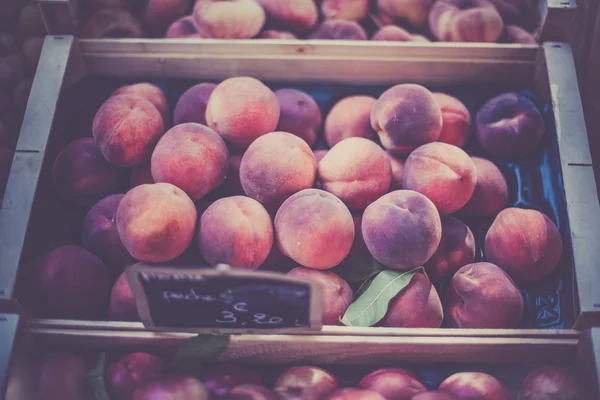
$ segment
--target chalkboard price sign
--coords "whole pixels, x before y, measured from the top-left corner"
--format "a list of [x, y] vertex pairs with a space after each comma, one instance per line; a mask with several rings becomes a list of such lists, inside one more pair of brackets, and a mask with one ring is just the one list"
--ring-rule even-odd
[[151, 265], [139, 264], [127, 268], [127, 273], [142, 321], [147, 328], [156, 331], [175, 331], [201, 333], [242, 333], [291, 330], [295, 329], [316, 330], [321, 328], [322, 313], [320, 288], [315, 283], [302, 280], [277, 273], [251, 271], [219, 266], [215, 269], [208, 269], [181, 267], [163, 267]]

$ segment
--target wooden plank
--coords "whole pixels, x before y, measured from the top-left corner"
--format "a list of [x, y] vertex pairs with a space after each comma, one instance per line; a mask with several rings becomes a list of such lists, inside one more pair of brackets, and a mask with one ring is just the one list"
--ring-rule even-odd
[[549, 41], [566, 41], [575, 17], [576, 10], [578, 5], [576, 0], [547, 0], [547, 13], [545, 16], [546, 11], [543, 8], [544, 4], [540, 1], [542, 9], [539, 12], [543, 14], [543, 19], [541, 32], [539, 35], [541, 43]]
[[0, 314], [0, 336], [2, 340], [0, 344], [0, 395], [3, 399], [7, 386], [13, 357], [13, 344], [16, 339], [19, 326], [20, 316], [17, 314]]
[[24, 243], [49, 136], [51, 131], [60, 92], [67, 69], [69, 57], [74, 38], [70, 37], [46, 37], [37, 71], [33, 83], [13, 161], [4, 198], [0, 210], [0, 300], [11, 300]]

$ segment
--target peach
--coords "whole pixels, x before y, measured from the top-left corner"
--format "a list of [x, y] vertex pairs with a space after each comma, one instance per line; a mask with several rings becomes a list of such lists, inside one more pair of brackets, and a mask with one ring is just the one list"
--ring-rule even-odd
[[370, 119], [371, 111], [375, 102], [375, 98], [368, 96], [358, 95], [344, 98], [335, 103], [325, 119], [324, 131], [324, 135], [328, 145], [332, 147], [344, 139], [354, 137], [360, 137], [374, 141], [376, 140], [377, 134], [370, 125]]
[[254, 0], [229, 0], [225, 1], [217, 0], [198, 0], [194, 7], [192, 15], [197, 25], [212, 38], [235, 39], [252, 38], [260, 32], [265, 22], [265, 12], [261, 6]]
[[57, 191], [63, 198], [81, 205], [90, 206], [109, 195], [117, 192], [121, 182], [121, 170], [107, 162], [93, 138], [81, 138], [67, 145], [58, 155], [53, 165], [52, 174], [54, 185]]
[[432, 6], [432, 0], [376, 0], [378, 10], [387, 16], [396, 19], [406, 19], [414, 28], [422, 28], [426, 26], [428, 15]]
[[242, 196], [235, 196], [217, 200], [203, 213], [200, 219], [198, 230], [198, 243], [200, 251], [204, 258], [210, 265], [227, 264], [233, 267], [255, 269], [261, 265], [267, 257], [273, 244], [273, 226], [269, 215], [259, 202], [250, 198]]
[[477, 174], [477, 179], [473, 193], [469, 200], [461, 210], [465, 215], [476, 216], [494, 216], [507, 206], [508, 198], [508, 186], [505, 177], [497, 166], [489, 160], [478, 157], [471, 157], [475, 166]]
[[400, 368], [382, 368], [371, 372], [361, 379], [357, 386], [358, 389], [373, 391], [378, 393], [387, 399], [402, 400], [410, 400], [417, 394], [426, 392], [428, 390], [413, 372]]
[[251, 385], [259, 385], [261, 382], [259, 375], [253, 370], [230, 364], [221, 364], [208, 369], [207, 368], [208, 373], [203, 376], [203, 381], [205, 386], [212, 394], [218, 398], [221, 398], [229, 394], [231, 390], [238, 386], [250, 384]]
[[156, 183], [149, 185], [141, 185], [130, 190], [121, 201], [117, 211], [117, 226], [120, 238], [129, 253], [135, 258], [143, 262], [162, 262], [169, 261], [182, 254], [190, 244], [194, 235], [197, 213], [193, 202], [182, 190], [168, 183]]
[[279, 30], [274, 30], [270, 29], [268, 30], [264, 30], [259, 33], [256, 37], [258, 39], [283, 39], [288, 40], [293, 39], [297, 39], [296, 35], [291, 32]]
[[320, 9], [326, 19], [336, 19], [358, 21], [367, 18], [369, 11], [369, 0], [322, 0]]
[[150, 382], [161, 378], [162, 374], [163, 363], [161, 359], [147, 353], [138, 352], [131, 353], [108, 366], [106, 370], [106, 386], [110, 393], [118, 400], [129, 400], [136, 389]]
[[4, 198], [5, 191], [7, 184], [14, 155], [12, 151], [4, 148], [0, 148], [0, 200]]
[[510, 390], [505, 384], [492, 376], [481, 372], [461, 372], [450, 376], [443, 381], [439, 386], [438, 390], [444, 392], [452, 394], [461, 399], [468, 400], [486, 399], [503, 400], [515, 400]]
[[314, 0], [257, 0], [265, 11], [267, 18], [268, 24], [278, 29], [285, 29], [297, 34], [301, 34], [306, 33], [312, 29], [318, 22], [318, 10]]
[[339, 275], [329, 271], [321, 271], [308, 268], [298, 267], [291, 270], [287, 275], [294, 277], [313, 281], [319, 284], [322, 294], [323, 317], [322, 322], [325, 325], [341, 325], [340, 320], [347, 308], [353, 300], [353, 293], [351, 288], [347, 282], [342, 279]]
[[122, 272], [113, 285], [110, 296], [109, 311], [109, 320], [116, 321], [140, 321], [140, 317], [138, 313], [134, 296], [126, 274], [126, 272]]
[[404, 167], [406, 161], [404, 159], [397, 157], [387, 151], [386, 154], [390, 163], [392, 175], [390, 190], [391, 191], [399, 190], [403, 188], [402, 183]]
[[412, 34], [400, 27], [395, 25], [385, 25], [378, 30], [374, 33], [371, 39], [377, 41], [414, 41]]
[[556, 226], [547, 216], [536, 210], [531, 210], [516, 208], [507, 208], [499, 213], [490, 227], [485, 237], [484, 250], [487, 259], [501, 267], [518, 283], [531, 283], [539, 281], [555, 269], [558, 265], [562, 256], [563, 246], [561, 235]]
[[24, 72], [24, 66], [22, 58], [20, 54], [12, 54], [0, 57], [0, 90], [5, 89], [9, 89], [13, 87], [16, 83], [22, 79]]
[[243, 385], [237, 386], [231, 390], [227, 398], [230, 400], [279, 400], [281, 397], [274, 392], [268, 389], [263, 386], [251, 384], [245, 384]]
[[330, 149], [318, 165], [318, 174], [323, 189], [335, 195], [340, 199], [352, 210], [362, 210], [389, 190], [392, 176], [390, 163], [385, 152], [374, 142], [363, 138], [355, 137], [343, 140]]
[[102, 199], [91, 208], [84, 218], [82, 226], [81, 241], [83, 247], [97, 256], [102, 259], [114, 276], [118, 276], [126, 265], [130, 265], [136, 262], [123, 245], [119, 236], [116, 224], [116, 216], [118, 207], [124, 195], [122, 194], [115, 194]]
[[381, 197], [366, 208], [363, 214], [362, 225], [362, 233], [366, 244], [370, 252], [376, 260], [388, 267], [396, 270], [407, 271], [423, 265], [433, 255], [441, 240], [442, 231], [440, 216], [434, 204], [428, 198], [417, 192], [406, 190], [397, 190]]
[[519, 397], [520, 400], [536, 400], [540, 399], [547, 400], [576, 400], [584, 398], [583, 392], [580, 388], [579, 382], [575, 372], [566, 367], [555, 365], [546, 365], [536, 368], [526, 377], [521, 386]]
[[439, 328], [443, 321], [443, 307], [439, 296], [435, 288], [425, 275], [418, 273], [413, 276], [409, 285], [402, 290], [389, 304], [387, 313], [379, 323], [380, 326], [389, 327], [422, 328]]
[[480, 262], [463, 266], [454, 275], [447, 293], [446, 308], [447, 322], [450, 327], [461, 328], [486, 328], [490, 329], [515, 328], [519, 325], [523, 315], [524, 303], [521, 293], [518, 288], [506, 273], [496, 265], [486, 262]]
[[150, 184], [155, 183], [153, 176], [152, 178], [151, 167], [150, 162], [146, 162], [132, 168], [130, 178], [130, 189], [144, 184]]
[[225, 181], [212, 193], [217, 197], [222, 198], [222, 197], [241, 196], [245, 195], [240, 178], [240, 170], [243, 154], [230, 154], [229, 159], [229, 167]]
[[45, 40], [45, 36], [38, 36], [34, 37], [31, 37], [24, 40], [22, 46], [22, 50], [21, 50], [24, 66], [26, 70], [29, 74], [35, 74]]
[[176, 103], [174, 110], [173, 117], [175, 125], [191, 122], [207, 125], [206, 116], [206, 109], [208, 101], [210, 97], [217, 85], [210, 83], [200, 83], [191, 87], [184, 92]]
[[378, 134], [384, 148], [397, 155], [406, 155], [418, 146], [438, 140], [442, 127], [442, 116], [441, 111], [432, 93], [424, 87], [416, 84], [400, 84], [389, 89], [380, 96], [374, 104], [370, 115], [371, 125]]
[[92, 126], [92, 134], [107, 161], [116, 166], [127, 167], [138, 165], [149, 159], [156, 144], [164, 133], [164, 125], [162, 117], [156, 107], [147, 100], [139, 96], [123, 95], [117, 95], [106, 100], [95, 115]]
[[275, 92], [280, 105], [280, 118], [277, 127], [277, 131], [281, 131], [291, 133], [303, 139], [311, 148], [314, 144], [317, 136], [321, 127], [322, 119], [321, 113], [319, 107], [313, 98], [303, 92], [293, 89], [281, 89]]
[[474, 164], [468, 154], [458, 147], [440, 142], [434, 142], [419, 147], [410, 154], [406, 161], [403, 172], [403, 188], [416, 191], [423, 194], [433, 202], [442, 216], [459, 210], [468, 202], [474, 190], [477, 179], [477, 172]]
[[319, 150], [314, 150], [313, 153], [315, 157], [317, 164], [321, 161], [328, 152], [330, 150], [324, 149], [317, 149]]
[[477, 112], [476, 119], [477, 137], [483, 149], [494, 158], [510, 161], [521, 159], [529, 155], [538, 148], [544, 135], [545, 127], [544, 119], [534, 103], [519, 93], [505, 93], [490, 100]]
[[503, 37], [505, 41], [509, 43], [528, 44], [537, 45], [538, 43], [534, 36], [522, 28], [518, 26], [514, 25], [506, 25], [504, 35]]
[[20, 279], [19, 299], [30, 315], [43, 318], [74, 319], [95, 319], [105, 314], [109, 291], [109, 276], [108, 271], [100, 259], [83, 248], [73, 245], [65, 245], [32, 260], [25, 264]]
[[79, 400], [83, 399], [86, 392], [86, 379], [87, 367], [83, 359], [73, 354], [67, 353], [55, 353], [46, 356], [42, 359], [39, 372], [39, 394], [43, 393], [44, 400]]
[[503, 21], [500, 15], [490, 0], [438, 0], [433, 4], [429, 17], [429, 26], [431, 31], [436, 38], [441, 41], [454, 42], [495, 42], [501, 37], [504, 27]]
[[503, 20], [506, 24], [517, 25], [520, 27], [532, 30], [537, 27], [536, 26], [538, 14], [537, 7], [538, 1], [534, 0], [491, 0], [492, 3], [498, 11]]
[[165, 34], [165, 38], [209, 38], [210, 36], [199, 27], [194, 20], [193, 16], [184, 16], [174, 21], [168, 28]]
[[353, 388], [342, 388], [344, 389], [339, 389], [334, 392], [327, 397], [326, 400], [387, 400], [378, 393], [366, 390], [362, 390]]
[[274, 131], [280, 118], [280, 107], [276, 96], [269, 88], [256, 79], [248, 77], [235, 77], [224, 80], [215, 88], [208, 101], [206, 109], [206, 115], [207, 125], [216, 131], [235, 147], [245, 149], [257, 138], [267, 133]]
[[137, 84], [126, 85], [119, 88], [112, 93], [110, 97], [121, 95], [139, 96], [147, 100], [154, 105], [161, 115], [162, 118], [165, 125], [168, 125], [170, 121], [170, 111], [168, 102], [166, 97], [162, 90], [156, 85], [147, 82], [135, 83]]
[[279, 377], [273, 386], [273, 390], [280, 395], [285, 400], [322, 400], [339, 388], [339, 383], [337, 379], [328, 372], [320, 368], [305, 366], [295, 366], [284, 371]]
[[195, 123], [185, 123], [173, 127], [162, 136], [152, 153], [151, 162], [151, 170], [153, 178], [156, 182], [164, 182], [172, 184], [183, 190], [193, 201], [198, 200], [217, 187], [225, 180], [227, 174], [229, 154], [226, 144], [220, 136], [211, 129], [203, 125]]
[[412, 398], [411, 400], [458, 400], [460, 399], [452, 394], [447, 393], [438, 391], [428, 391], [430, 392], [426, 392], [420, 393]]
[[115, 8], [106, 8], [95, 12], [86, 22], [81, 31], [81, 37], [90, 39], [111, 38], [140, 38], [144, 36], [142, 26], [139, 20], [126, 10]]
[[156, 380], [153, 380], [138, 388], [133, 393], [132, 400], [151, 400], [174, 399], [208, 400], [210, 396], [202, 382], [191, 376], [179, 375], [165, 375]]
[[282, 204], [287, 198], [295, 193], [313, 186], [315, 179], [317, 166], [313, 152], [305, 141], [291, 133], [281, 132], [273, 132], [256, 139], [243, 155], [240, 167], [240, 178], [242, 186], [246, 195], [258, 201], [267, 208], [276, 207]]
[[355, 21], [350, 21], [338, 19], [329, 19], [321, 23], [315, 31], [310, 35], [309, 39], [336, 40], [367, 40], [368, 36], [363, 27]]
[[438, 141], [459, 147], [463, 147], [468, 141], [471, 135], [471, 119], [470, 112], [462, 102], [456, 98], [445, 93], [435, 92], [433, 95], [442, 113], [442, 129]]
[[428, 275], [433, 282], [442, 282], [450, 280], [455, 273], [462, 267], [473, 262], [475, 258], [476, 247], [474, 235], [467, 225], [458, 219], [452, 216], [443, 216], [441, 220], [442, 224], [442, 236], [440, 244], [431, 259], [426, 262], [424, 266]]
[[342, 201], [330, 193], [316, 189], [305, 189], [289, 197], [281, 206], [277, 212], [275, 219], [275, 225], [277, 244], [282, 253], [302, 265], [310, 268], [321, 269], [328, 269], [337, 265], [349, 254], [354, 238], [354, 225], [351, 214]]
[[18, 21], [18, 30], [21, 37], [26, 38], [34, 36], [42, 36], [46, 35], [46, 29], [40, 9], [37, 4], [29, 4], [22, 8]]
[[33, 77], [32, 77], [22, 79], [15, 87], [13, 93], [13, 98], [14, 104], [18, 112], [22, 115], [24, 115], [27, 105], [33, 82]]
[[184, 17], [190, 5], [191, 0], [148, 0], [145, 5], [141, 15], [141, 19], [147, 32], [156, 37], [162, 37], [173, 22], [180, 18]]

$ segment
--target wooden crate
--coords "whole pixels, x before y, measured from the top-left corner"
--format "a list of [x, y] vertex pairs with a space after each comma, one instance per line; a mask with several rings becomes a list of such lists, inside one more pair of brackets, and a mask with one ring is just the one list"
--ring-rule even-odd
[[[565, 41], [570, 30], [575, 14], [577, 6], [576, 0], [540, 0], [537, 15], [537, 27], [533, 34], [540, 42], [551, 41]], [[54, 35], [77, 35], [79, 27], [85, 17], [81, 5], [81, 0], [38, 0], [42, 15], [49, 34]], [[204, 42], [204, 39], [193, 39], [196, 41]]]
[[[305, 82], [373, 85], [409, 82], [425, 84], [470, 84], [520, 85], [529, 89], [549, 106], [554, 122], [563, 184], [569, 238], [572, 250], [575, 320], [570, 328], [581, 330], [600, 323], [600, 270], [597, 266], [600, 255], [597, 239], [600, 235], [600, 211], [570, 45], [562, 43], [547, 43], [542, 46], [462, 44], [442, 43], [428, 45], [377, 43], [291, 43], [253, 42], [253, 47], [239, 41], [208, 40], [204, 42], [136, 40], [79, 41], [71, 36], [50, 36], [46, 40], [33, 86], [0, 215], [0, 301], [2, 308], [11, 309], [15, 282], [22, 257], [50, 136], [64, 135], [53, 124], [61, 91], [87, 76], [133, 77], [140, 79], [165, 78], [222, 79], [233, 76], [246, 75], [274, 82]], [[156, 334], [145, 330], [142, 324], [94, 321], [30, 320], [29, 327], [37, 334], [64, 340], [118, 346], [132, 340], [150, 343], [176, 341], [190, 335]], [[550, 339], [576, 334], [571, 330], [501, 330], [366, 328], [325, 326], [319, 334], [335, 341], [346, 335], [399, 337], [410, 343], [414, 340], [430, 343], [433, 353], [440, 337], [452, 338], [459, 345], [477, 337], [484, 341], [502, 337], [508, 342], [543, 337]], [[251, 335], [238, 339], [266, 343], [290, 340], [279, 336]], [[326, 343], [306, 337], [300, 341], [326, 347]], [[541, 312], [551, 306], [553, 299], [542, 299]], [[297, 334], [310, 335], [311, 331]]]

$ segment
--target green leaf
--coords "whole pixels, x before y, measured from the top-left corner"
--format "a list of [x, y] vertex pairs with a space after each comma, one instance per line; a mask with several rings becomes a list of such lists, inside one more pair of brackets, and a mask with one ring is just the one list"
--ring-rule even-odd
[[96, 400], [111, 400], [107, 390], [104, 377], [105, 375], [106, 353], [102, 352], [99, 357], [98, 362], [95, 368], [88, 372], [86, 379], [88, 384], [92, 389]]
[[221, 353], [228, 348], [230, 335], [208, 335], [199, 335], [190, 339], [180, 346], [177, 352], [171, 361], [170, 367], [173, 372], [198, 376], [201, 374], [203, 362], [216, 359]]
[[361, 282], [371, 278], [378, 273], [386, 269], [386, 268], [379, 263], [369, 255], [370, 256], [363, 256], [349, 257], [333, 269], [331, 270], [340, 276], [349, 283], [357, 282]]
[[396, 271], [388, 270], [383, 271], [378, 274], [368, 283], [363, 292], [347, 309], [341, 320], [342, 323], [347, 326], [354, 326], [369, 327], [374, 325], [380, 321], [387, 313], [389, 302], [401, 292], [410, 282], [412, 278], [416, 273], [423, 272], [423, 267], [419, 267], [410, 271], [401, 273]]

